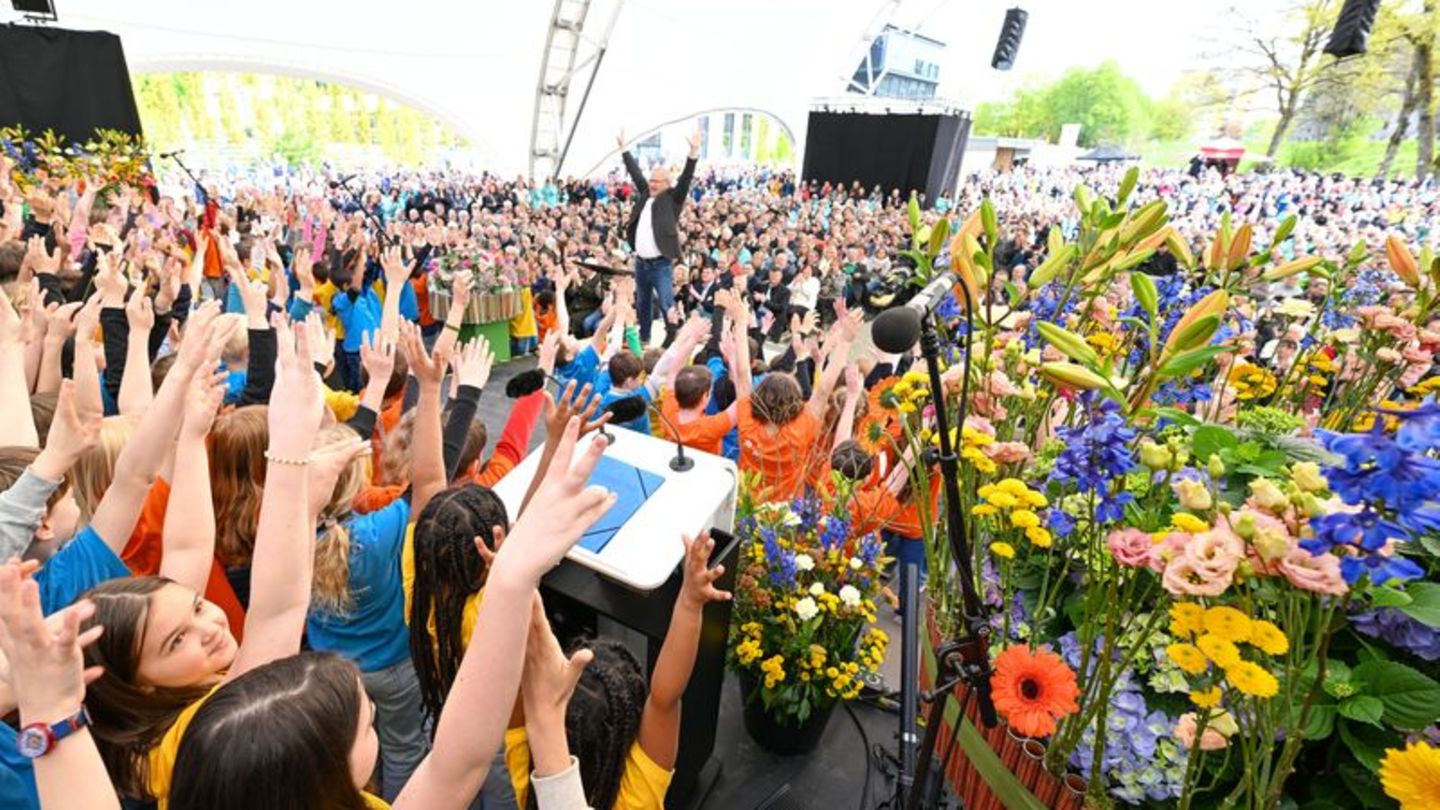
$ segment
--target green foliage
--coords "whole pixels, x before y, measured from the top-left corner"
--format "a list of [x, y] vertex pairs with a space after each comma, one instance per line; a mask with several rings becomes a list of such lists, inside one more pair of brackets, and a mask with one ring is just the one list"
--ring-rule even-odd
[[977, 108], [975, 128], [978, 133], [1056, 138], [1061, 126], [1067, 123], [1081, 124], [1080, 145], [1085, 146], [1113, 143], [1134, 143], [1153, 137], [1178, 139], [1188, 135], [1193, 122], [1190, 106], [1179, 99], [1168, 99], [1158, 103], [1147, 96], [1136, 82], [1124, 74], [1115, 62], [1107, 61], [1092, 69], [1072, 68], [1052, 83], [1021, 88], [1008, 103], [984, 103]]

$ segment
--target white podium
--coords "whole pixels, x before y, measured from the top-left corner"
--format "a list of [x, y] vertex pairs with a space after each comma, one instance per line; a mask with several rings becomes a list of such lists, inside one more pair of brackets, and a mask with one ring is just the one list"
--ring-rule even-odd
[[[664, 583], [684, 555], [682, 533], [694, 536], [709, 528], [732, 532], [739, 478], [735, 464], [725, 458], [687, 448], [684, 453], [695, 465], [682, 473], [670, 469], [669, 463], [676, 455], [676, 444], [621, 428], [608, 428], [614, 439], [592, 481], [614, 488], [622, 498], [568, 554], [569, 559], [636, 590], [650, 592]], [[543, 448], [538, 448], [493, 487], [513, 520], [518, 516], [520, 504], [537, 468]], [[588, 434], [577, 443], [577, 458], [590, 445], [597, 433]]]

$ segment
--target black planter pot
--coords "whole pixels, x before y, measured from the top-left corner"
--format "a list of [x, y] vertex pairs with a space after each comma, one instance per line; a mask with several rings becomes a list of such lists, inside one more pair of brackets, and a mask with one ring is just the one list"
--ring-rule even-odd
[[761, 686], [760, 680], [746, 670], [740, 670], [738, 680], [744, 711], [744, 722], [747, 733], [763, 748], [776, 754], [793, 755], [809, 753], [817, 747], [829, 723], [836, 701], [814, 710], [805, 722], [796, 724], [773, 717], [766, 709], [758, 693]]

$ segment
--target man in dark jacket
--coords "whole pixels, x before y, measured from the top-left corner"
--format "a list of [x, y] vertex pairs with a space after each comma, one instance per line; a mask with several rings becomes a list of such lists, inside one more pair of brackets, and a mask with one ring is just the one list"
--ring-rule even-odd
[[626, 169], [636, 189], [636, 197], [625, 226], [625, 237], [635, 252], [636, 312], [642, 344], [649, 344], [653, 320], [669, 311], [674, 303], [673, 263], [680, 258], [678, 218], [686, 201], [699, 154], [701, 136], [698, 130], [689, 139], [689, 155], [678, 181], [672, 187], [669, 169], [661, 165], [653, 168], [647, 181], [634, 155], [627, 149], [623, 131], [618, 139]]

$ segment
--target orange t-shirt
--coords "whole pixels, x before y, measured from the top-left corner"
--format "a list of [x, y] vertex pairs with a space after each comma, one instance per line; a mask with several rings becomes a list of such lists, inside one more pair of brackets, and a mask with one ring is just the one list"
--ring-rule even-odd
[[[672, 392], [667, 390], [660, 403], [662, 413], [674, 427], [681, 443], [685, 446], [716, 455], [723, 455], [723, 438], [734, 427], [727, 412], [723, 412], [711, 415], [704, 415], [689, 421], [682, 421], [680, 408]], [[662, 423], [656, 436], [668, 439], [674, 438], [668, 427]]]
[[538, 335], [538, 339], [542, 344], [548, 334], [558, 328], [558, 315], [554, 308], [548, 310], [543, 312], [536, 311], [536, 319]]
[[740, 446], [740, 469], [745, 472], [758, 472], [761, 477], [760, 499], [766, 501], [789, 501], [798, 494], [811, 453], [815, 451], [820, 429], [819, 421], [807, 408], [803, 408], [799, 416], [773, 433], [754, 418], [750, 399], [742, 399], [737, 403]]
[[[162, 532], [170, 491], [169, 483], [157, 477], [148, 494], [142, 512], [121, 556], [122, 560], [136, 576], [159, 576], [163, 552]], [[243, 640], [245, 613], [225, 575], [225, 571], [218, 559], [213, 559], [204, 597], [220, 607], [226, 615], [231, 631], [237, 642]]]

